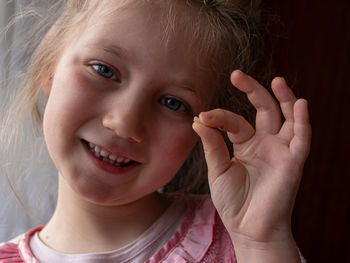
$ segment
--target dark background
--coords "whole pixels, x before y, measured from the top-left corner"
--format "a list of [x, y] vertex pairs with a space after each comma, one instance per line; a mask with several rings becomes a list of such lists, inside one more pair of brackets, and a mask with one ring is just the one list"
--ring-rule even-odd
[[350, 162], [349, 158], [350, 140], [349, 110], [350, 106], [350, 87], [349, 83], [350, 71], [350, 0], [264, 0], [262, 5], [265, 11], [265, 16], [274, 22], [267, 27], [269, 33], [265, 36], [267, 44], [267, 55], [272, 58], [274, 75], [284, 76], [297, 95], [308, 99], [313, 135], [311, 153], [305, 167], [303, 179], [296, 203], [292, 222], [296, 240], [303, 254], [308, 262], [350, 262]]

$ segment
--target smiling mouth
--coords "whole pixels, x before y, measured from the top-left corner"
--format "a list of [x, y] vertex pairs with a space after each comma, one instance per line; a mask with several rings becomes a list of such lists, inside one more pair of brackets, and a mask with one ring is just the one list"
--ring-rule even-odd
[[119, 156], [113, 155], [115, 154], [110, 153], [106, 150], [101, 148], [101, 147], [94, 144], [90, 142], [83, 140], [83, 142], [90, 150], [94, 155], [94, 156], [100, 160], [116, 167], [126, 167], [136, 163], [135, 161]]

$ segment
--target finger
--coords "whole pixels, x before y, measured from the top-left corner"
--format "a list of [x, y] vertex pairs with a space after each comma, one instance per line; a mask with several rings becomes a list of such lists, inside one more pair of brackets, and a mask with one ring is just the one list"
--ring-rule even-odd
[[208, 168], [208, 179], [210, 185], [215, 181], [217, 177], [226, 171], [229, 167], [231, 162], [228, 150], [226, 145], [222, 136], [218, 130], [214, 128], [208, 127], [201, 123], [200, 121], [196, 120], [192, 126], [195, 131], [200, 137], [202, 141], [206, 160]]
[[281, 117], [279, 108], [275, 101], [269, 92], [255, 80], [249, 76], [238, 70], [235, 70], [231, 75], [231, 80], [232, 84], [240, 90], [246, 93], [249, 100], [257, 110], [256, 119], [256, 130], [259, 131], [275, 134], [278, 133], [281, 127]]
[[291, 89], [287, 85], [286, 81], [282, 77], [278, 77], [273, 79], [271, 86], [274, 93], [279, 102], [285, 121], [282, 126], [279, 133], [280, 137], [287, 141], [289, 143], [294, 135], [293, 129], [294, 123], [294, 114], [293, 110], [295, 102], [296, 102], [296, 98]]
[[308, 154], [310, 150], [311, 136], [312, 132], [310, 123], [309, 122], [309, 116], [307, 104], [307, 101], [303, 99], [296, 100], [294, 107], [294, 136], [291, 141], [290, 145], [290, 149], [291, 153], [302, 161], [305, 161]]
[[291, 89], [288, 87], [286, 82], [284, 78], [280, 77], [275, 77], [272, 82], [271, 87], [276, 97], [280, 103], [280, 106], [283, 114], [286, 120], [294, 120], [293, 106], [296, 101], [296, 98]]
[[228, 136], [230, 140], [233, 144], [240, 144], [245, 142], [249, 140], [255, 133], [254, 128], [241, 116], [226, 110], [220, 109], [216, 109], [208, 112], [203, 112], [199, 114], [199, 118], [201, 122], [205, 125], [213, 128], [217, 128], [223, 131], [227, 132]]

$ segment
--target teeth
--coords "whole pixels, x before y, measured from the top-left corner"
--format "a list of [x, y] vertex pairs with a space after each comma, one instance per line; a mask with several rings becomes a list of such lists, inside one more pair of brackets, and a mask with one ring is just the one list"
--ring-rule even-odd
[[100, 153], [101, 150], [100, 147], [96, 146], [95, 145], [94, 150], [96, 153]]
[[118, 158], [116, 156], [111, 154], [111, 155], [108, 156], [110, 160], [114, 161]]
[[100, 153], [102, 157], [107, 157], [108, 156], [108, 152], [104, 150], [103, 149]]
[[118, 167], [128, 163], [131, 161], [130, 159], [121, 157], [118, 157], [112, 154], [110, 154], [105, 150], [101, 149], [100, 147], [93, 144], [94, 143], [89, 142], [88, 146], [89, 144], [90, 149], [94, 154], [97, 157], [104, 161], [114, 165], [114, 166], [118, 166]]

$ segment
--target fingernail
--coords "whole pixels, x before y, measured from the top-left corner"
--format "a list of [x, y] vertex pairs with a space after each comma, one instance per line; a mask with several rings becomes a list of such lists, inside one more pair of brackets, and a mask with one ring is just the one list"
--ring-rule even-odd
[[284, 77], [281, 76], [277, 77], [281, 79], [279, 80], [281, 80], [286, 83], [286, 81]]

